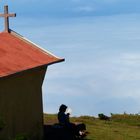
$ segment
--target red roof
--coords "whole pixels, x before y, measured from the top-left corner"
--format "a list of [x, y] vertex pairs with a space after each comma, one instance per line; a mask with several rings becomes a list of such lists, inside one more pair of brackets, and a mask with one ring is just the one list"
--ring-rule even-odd
[[35, 44], [26, 39], [18, 34], [12, 31], [10, 33], [6, 32], [4, 32], [0, 33], [0, 77], [8, 76], [9, 75], [20, 72], [26, 70], [41, 66], [45, 65], [49, 65], [58, 62], [62, 61], [65, 59], [61, 59], [46, 51], [40, 48]]

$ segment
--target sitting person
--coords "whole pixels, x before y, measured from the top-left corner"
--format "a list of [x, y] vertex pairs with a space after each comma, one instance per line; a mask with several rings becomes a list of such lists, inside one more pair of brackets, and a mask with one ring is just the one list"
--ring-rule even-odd
[[65, 126], [69, 125], [70, 121], [69, 120], [69, 116], [70, 114], [69, 113], [65, 114], [67, 107], [66, 105], [62, 104], [59, 109], [58, 116], [58, 118], [59, 124]]
[[58, 120], [60, 125], [65, 127], [70, 130], [76, 135], [81, 136], [81, 137], [85, 135], [85, 133], [84, 133], [86, 129], [86, 128], [85, 124], [81, 123], [83, 124], [77, 124], [77, 125], [73, 123], [71, 123], [69, 119], [70, 113], [66, 113], [66, 111], [68, 107], [66, 105], [62, 104], [59, 109], [58, 116]]

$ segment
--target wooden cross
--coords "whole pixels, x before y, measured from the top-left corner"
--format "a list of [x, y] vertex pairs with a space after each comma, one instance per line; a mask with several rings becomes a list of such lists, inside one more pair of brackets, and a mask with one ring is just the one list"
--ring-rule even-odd
[[8, 5], [7, 5], [5, 6], [4, 7], [4, 14], [0, 14], [0, 17], [4, 17], [5, 21], [5, 30], [3, 31], [8, 32], [9, 32], [9, 17], [16, 17], [16, 16], [15, 12], [14, 14], [9, 14], [8, 11]]

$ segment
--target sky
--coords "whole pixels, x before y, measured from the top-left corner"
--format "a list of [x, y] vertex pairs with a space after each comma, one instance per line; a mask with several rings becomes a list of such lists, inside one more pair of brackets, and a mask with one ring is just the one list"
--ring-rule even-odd
[[[140, 1], [138, 0], [42, 0], [41, 2], [38, 0], [0, 0], [0, 13], [3, 13], [3, 5], [9, 5], [9, 12], [18, 14], [16, 18], [10, 18], [10, 28], [29, 39], [43, 48], [62, 58], [65, 58], [65, 61], [60, 63], [49, 66], [46, 75], [43, 86], [43, 108], [45, 113], [57, 113], [60, 105], [65, 104], [72, 109], [72, 116], [88, 115], [97, 116], [100, 112], [108, 115], [111, 113], [140, 113], [140, 44], [140, 7], [139, 9]], [[0, 22], [0, 30], [3, 31], [3, 20], [1, 17]]]

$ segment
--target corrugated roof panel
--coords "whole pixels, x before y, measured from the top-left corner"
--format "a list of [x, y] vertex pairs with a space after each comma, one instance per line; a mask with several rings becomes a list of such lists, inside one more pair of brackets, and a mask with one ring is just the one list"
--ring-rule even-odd
[[35, 44], [27, 40], [14, 32], [9, 33], [5, 32], [1, 32], [3, 33], [0, 33], [0, 77], [6, 76], [22, 71], [33, 68], [45, 65], [47, 65], [58, 62], [65, 60], [60, 58], [59, 58], [44, 50], [40, 48]]

